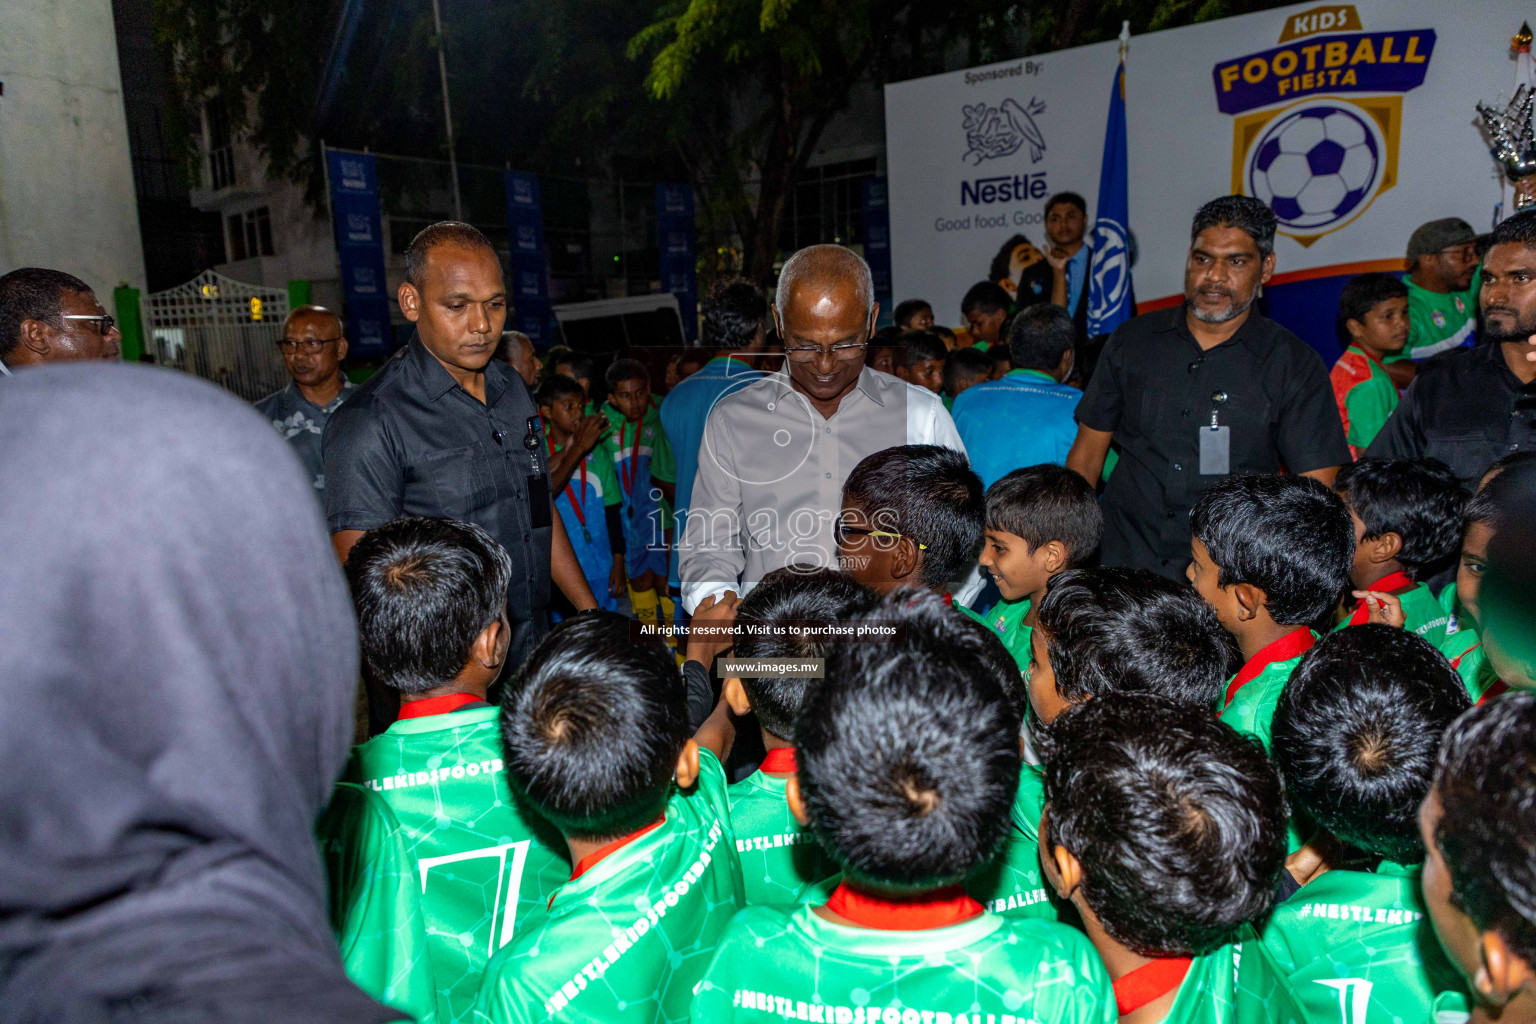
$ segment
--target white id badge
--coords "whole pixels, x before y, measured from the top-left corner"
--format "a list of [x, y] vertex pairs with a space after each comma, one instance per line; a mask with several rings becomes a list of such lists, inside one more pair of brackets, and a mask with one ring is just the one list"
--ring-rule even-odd
[[1230, 473], [1230, 426], [1203, 426], [1199, 428], [1199, 471], [1201, 475], [1225, 475]]

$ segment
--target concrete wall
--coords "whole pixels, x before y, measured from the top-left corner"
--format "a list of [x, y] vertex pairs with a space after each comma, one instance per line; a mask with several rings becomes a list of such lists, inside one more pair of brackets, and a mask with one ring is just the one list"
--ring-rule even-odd
[[110, 308], [112, 289], [122, 283], [143, 288], [144, 270], [112, 12], [109, 0], [3, 0], [0, 4], [0, 268], [0, 274], [20, 266], [38, 265], [72, 272], [90, 284]]

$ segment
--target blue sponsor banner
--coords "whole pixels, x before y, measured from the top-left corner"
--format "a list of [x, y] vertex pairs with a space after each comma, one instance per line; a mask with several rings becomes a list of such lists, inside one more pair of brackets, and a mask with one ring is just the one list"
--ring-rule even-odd
[[871, 177], [863, 181], [861, 187], [861, 208], [864, 258], [870, 267], [874, 283], [875, 299], [880, 306], [879, 327], [893, 323], [893, 311], [889, 208], [887, 179], [883, 177]]
[[392, 340], [389, 312], [390, 295], [387, 281], [375, 160], [372, 155], [326, 150], [332, 216], [343, 290], [345, 328], [352, 354], [362, 355], [377, 354], [389, 351]]
[[697, 300], [695, 208], [693, 191], [687, 183], [658, 183], [656, 189], [657, 240], [661, 289], [676, 296], [686, 338], [693, 343], [697, 333]]
[[548, 347], [553, 337], [551, 305], [548, 290], [548, 264], [545, 246], [541, 194], [538, 175], [506, 169], [504, 176], [509, 232], [509, 285], [514, 309], [513, 326], [531, 339], [537, 348]]
[[1322, 91], [1333, 94], [1345, 92], [1407, 92], [1423, 84], [1436, 39], [1434, 29], [1420, 29], [1304, 38], [1284, 46], [1219, 63], [1212, 70], [1220, 112], [1233, 114]]

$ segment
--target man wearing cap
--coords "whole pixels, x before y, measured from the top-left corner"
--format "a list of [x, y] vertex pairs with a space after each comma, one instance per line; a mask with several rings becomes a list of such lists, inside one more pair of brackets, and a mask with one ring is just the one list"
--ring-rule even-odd
[[1476, 234], [1467, 222], [1455, 217], [1429, 221], [1412, 233], [1406, 250], [1410, 269], [1405, 281], [1409, 292], [1409, 340], [1402, 352], [1386, 360], [1387, 369], [1401, 389], [1413, 377], [1413, 364], [1446, 351], [1472, 344], [1475, 336], [1478, 292]]

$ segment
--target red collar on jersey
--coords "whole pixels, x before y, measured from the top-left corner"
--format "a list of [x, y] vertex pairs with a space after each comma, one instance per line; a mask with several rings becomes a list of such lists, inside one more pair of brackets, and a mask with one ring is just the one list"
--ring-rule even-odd
[[959, 884], [925, 894], [921, 899], [898, 901], [885, 899], [853, 890], [844, 883], [838, 885], [826, 902], [827, 909], [860, 926], [884, 930], [913, 931], [946, 927], [973, 919], [984, 912], [982, 905], [966, 894]]
[[768, 750], [759, 766], [759, 770], [766, 773], [797, 773], [796, 751], [794, 747], [785, 747]]
[[[1366, 590], [1398, 594], [1414, 587], [1415, 583], [1405, 572], [1396, 571], [1380, 579], [1366, 588], [1360, 588]], [[1349, 620], [1349, 626], [1365, 625], [1369, 620], [1369, 610], [1365, 599], [1360, 599]]]
[[1119, 1014], [1125, 1016], [1153, 1002], [1177, 988], [1182, 984], [1192, 965], [1191, 958], [1160, 958], [1132, 971], [1113, 982], [1113, 989]]
[[465, 693], [456, 693], [441, 696], [402, 702], [397, 718], [399, 720], [432, 716], [456, 711], [472, 704], [489, 706], [483, 697]]
[[628, 835], [615, 840], [582, 858], [577, 863], [569, 880], [574, 881], [602, 860], [632, 842], [661, 826], [665, 820], [664, 814], [654, 822]]
[[1227, 688], [1224, 706], [1229, 705], [1242, 687], [1255, 678], [1271, 664], [1297, 657], [1312, 647], [1315, 641], [1309, 627], [1301, 626], [1263, 648], [1244, 664]]
[[1481, 705], [1499, 697], [1506, 693], [1510, 688], [1507, 683], [1500, 679], [1494, 681], [1479, 699], [1476, 704]]

